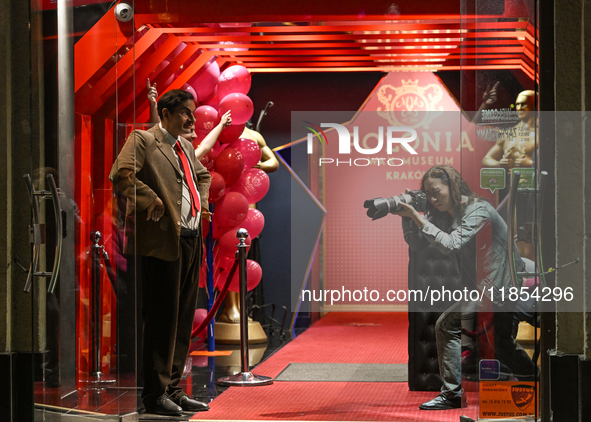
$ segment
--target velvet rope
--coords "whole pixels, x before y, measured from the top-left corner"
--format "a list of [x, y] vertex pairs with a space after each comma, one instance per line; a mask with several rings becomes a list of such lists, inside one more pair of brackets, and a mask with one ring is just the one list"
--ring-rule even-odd
[[225, 282], [218, 296], [211, 309], [206, 316], [199, 326], [192, 331], [191, 338], [196, 337], [210, 322], [213, 318], [217, 312], [227, 293], [232, 280], [234, 274], [238, 264], [239, 259], [236, 258]]

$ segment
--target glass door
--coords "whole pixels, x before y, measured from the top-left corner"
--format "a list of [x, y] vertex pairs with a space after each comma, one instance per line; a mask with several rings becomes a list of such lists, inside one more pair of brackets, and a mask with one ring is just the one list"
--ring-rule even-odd
[[[463, 2], [462, 31], [465, 35], [461, 64], [461, 108], [466, 111], [461, 121], [463, 142], [461, 146], [459, 172], [475, 196], [466, 201], [461, 215], [468, 221], [472, 212], [479, 229], [470, 241], [471, 247], [461, 257], [461, 276], [464, 286], [473, 287], [475, 294], [462, 304], [457, 320], [461, 325], [461, 368], [464, 403], [462, 421], [540, 419], [540, 311], [534, 293], [543, 283], [540, 249], [541, 198], [545, 173], [539, 166], [540, 147], [538, 143], [538, 33], [536, 1], [504, 2], [503, 18], [486, 18], [490, 2]], [[514, 52], [500, 60], [498, 53], [502, 51]]]
[[121, 122], [132, 126], [136, 123], [135, 99], [135, 41], [142, 35], [134, 29], [131, 9], [125, 9], [116, 14], [110, 3], [89, 0], [70, 2], [31, 2], [32, 41], [40, 53], [38, 89], [41, 93], [45, 135], [34, 141], [41, 152], [40, 163], [32, 164], [29, 188], [32, 206], [38, 208], [32, 227], [45, 227], [46, 236], [32, 236], [37, 272], [46, 272], [31, 278], [31, 295], [37, 294], [38, 311], [34, 315], [38, 348], [34, 363], [34, 386], [35, 420], [44, 420], [48, 417], [100, 417], [106, 420], [120, 420], [121, 416], [137, 412], [138, 402], [136, 277], [134, 256], [123, 252], [124, 228], [122, 216], [125, 212], [109, 178], [112, 165], [125, 139], [126, 132], [120, 130]]

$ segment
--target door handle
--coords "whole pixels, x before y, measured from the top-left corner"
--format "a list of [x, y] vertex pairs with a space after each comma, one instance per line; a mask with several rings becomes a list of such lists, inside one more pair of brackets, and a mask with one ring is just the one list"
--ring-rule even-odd
[[41, 242], [41, 233], [39, 221], [39, 208], [38, 197], [34, 189], [30, 175], [27, 174], [23, 176], [26, 184], [30, 202], [32, 215], [32, 223], [29, 227], [29, 237], [32, 248], [32, 257], [27, 275], [27, 280], [25, 284], [24, 291], [29, 293], [32, 285], [32, 280], [36, 272], [39, 260], [39, 250]]
[[[30, 291], [34, 277], [50, 277], [50, 280], [47, 291], [53, 294], [59, 273], [63, 241], [63, 222], [61, 204], [59, 196], [53, 175], [49, 174], [46, 178], [50, 191], [35, 191], [30, 175], [26, 174], [24, 177], [28, 192], [32, 213], [32, 224], [29, 230], [30, 242], [32, 246], [32, 257], [24, 289], [25, 293]], [[39, 261], [40, 253], [39, 249], [42, 242], [41, 226], [39, 222], [39, 196], [46, 198], [51, 198], [53, 202], [55, 218], [56, 234], [56, 244], [53, 268], [51, 272], [37, 271]]]
[[50, 190], [54, 208], [56, 235], [56, 243], [53, 269], [47, 291], [49, 293], [53, 293], [56, 284], [60, 269], [63, 239], [63, 222], [61, 204], [59, 196], [53, 175], [49, 174], [46, 177]]

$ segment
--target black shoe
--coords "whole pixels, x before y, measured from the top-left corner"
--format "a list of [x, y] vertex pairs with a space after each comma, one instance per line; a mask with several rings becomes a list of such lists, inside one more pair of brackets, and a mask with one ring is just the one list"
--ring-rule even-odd
[[420, 405], [418, 409], [425, 410], [444, 410], [462, 408], [462, 397], [447, 398], [441, 394], [435, 398]]
[[184, 395], [174, 402], [179, 405], [184, 411], [192, 412], [205, 411], [210, 409], [208, 405], [202, 402], [200, 402], [187, 395]]
[[159, 397], [154, 405], [145, 405], [146, 409], [146, 413], [161, 415], [174, 416], [182, 416], [183, 409], [178, 405], [173, 402], [166, 394]]

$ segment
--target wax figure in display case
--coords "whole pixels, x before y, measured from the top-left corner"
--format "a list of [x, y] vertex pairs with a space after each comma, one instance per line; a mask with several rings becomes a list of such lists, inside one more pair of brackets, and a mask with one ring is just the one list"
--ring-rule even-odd
[[208, 192], [211, 178], [209, 172], [195, 159], [194, 150], [190, 142], [182, 137], [193, 132], [195, 103], [192, 94], [182, 90], [173, 90], [164, 94], [158, 102], [158, 112], [161, 122], [147, 131], [135, 130], [129, 136], [114, 164], [110, 176], [117, 190], [127, 198], [126, 226], [135, 225], [135, 230], [125, 230], [128, 237], [125, 246], [125, 253], [137, 255], [141, 259], [142, 307], [143, 325], [142, 366], [144, 381], [142, 400], [148, 413], [179, 416], [185, 411], [207, 410], [208, 406], [188, 396], [179, 385], [191, 341], [191, 332], [199, 283], [199, 271], [202, 260], [202, 237], [200, 225], [201, 218], [209, 219], [208, 204]]
[[[504, 168], [507, 172], [507, 187], [509, 183], [511, 170], [517, 168], [532, 168], [535, 164], [538, 145], [536, 137], [537, 120], [535, 110], [535, 90], [524, 90], [518, 94], [515, 103], [515, 111], [520, 122], [511, 127], [498, 129], [498, 139], [495, 144], [482, 159], [482, 167], [487, 168]], [[532, 230], [526, 230], [526, 226], [533, 223], [533, 206], [535, 199], [533, 194], [519, 194], [517, 198], [516, 229], [517, 245], [521, 255], [529, 259], [533, 259], [533, 237]], [[496, 91], [499, 81], [491, 89], [487, 89], [483, 95], [483, 109], [492, 105], [496, 102]], [[506, 195], [508, 188], [498, 193], [502, 196]]]

